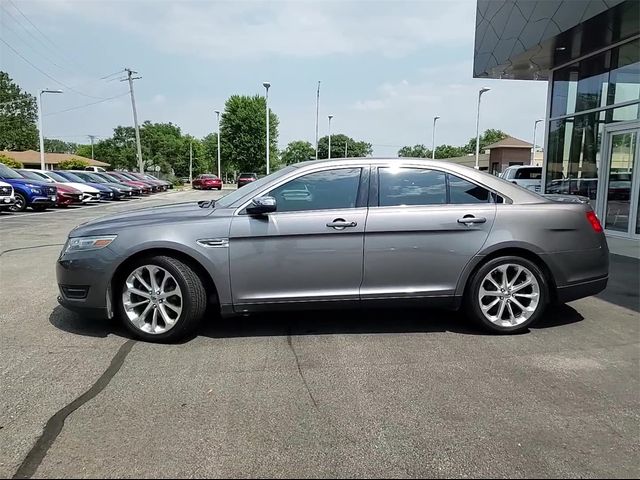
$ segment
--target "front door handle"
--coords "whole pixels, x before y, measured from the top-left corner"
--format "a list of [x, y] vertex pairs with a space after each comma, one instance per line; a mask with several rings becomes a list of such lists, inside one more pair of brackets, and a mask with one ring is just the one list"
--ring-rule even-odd
[[350, 228], [355, 227], [357, 226], [357, 222], [353, 221], [349, 222], [343, 219], [339, 218], [340, 219], [336, 219], [332, 222], [327, 223], [326, 226], [338, 230], [342, 230], [346, 228]]
[[458, 223], [468, 225], [475, 224], [479, 224], [486, 223], [486, 218], [484, 217], [476, 217], [469, 215], [468, 216], [464, 216], [464, 217], [457, 220]]

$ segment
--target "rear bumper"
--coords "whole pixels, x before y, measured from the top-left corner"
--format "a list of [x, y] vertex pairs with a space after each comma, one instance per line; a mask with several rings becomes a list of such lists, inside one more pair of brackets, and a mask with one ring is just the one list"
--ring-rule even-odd
[[598, 294], [606, 288], [608, 281], [608, 276], [603, 277], [590, 280], [571, 285], [560, 287], [557, 288], [557, 298], [559, 302], [564, 303]]

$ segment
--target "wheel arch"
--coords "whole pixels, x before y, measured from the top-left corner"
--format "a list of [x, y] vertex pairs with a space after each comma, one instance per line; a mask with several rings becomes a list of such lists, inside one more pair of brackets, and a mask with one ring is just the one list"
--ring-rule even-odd
[[137, 251], [128, 257], [116, 267], [110, 281], [111, 300], [115, 303], [116, 299], [115, 294], [116, 290], [115, 286], [122, 277], [130, 265], [142, 258], [157, 256], [165, 256], [175, 258], [190, 267], [196, 273], [203, 283], [207, 296], [207, 300], [210, 305], [215, 305], [218, 309], [220, 305], [218, 290], [215, 281], [210, 273], [201, 262], [192, 255], [179, 249], [163, 246], [165, 247], [151, 247], [142, 249]]
[[548, 284], [550, 300], [553, 302], [557, 300], [557, 287], [555, 279], [551, 269], [537, 248], [529, 246], [528, 244], [506, 244], [508, 245], [497, 246], [474, 257], [466, 267], [458, 282], [456, 290], [456, 296], [460, 304], [466, 292], [469, 284], [475, 273], [486, 263], [496, 258], [504, 256], [516, 256], [524, 258], [536, 264], [542, 271]]

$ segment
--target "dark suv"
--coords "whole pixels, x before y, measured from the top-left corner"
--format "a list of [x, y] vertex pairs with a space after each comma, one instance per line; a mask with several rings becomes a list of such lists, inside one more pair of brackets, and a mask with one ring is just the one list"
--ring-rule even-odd
[[239, 188], [252, 182], [256, 181], [258, 178], [256, 173], [241, 173], [238, 178], [237, 183], [237, 187]]

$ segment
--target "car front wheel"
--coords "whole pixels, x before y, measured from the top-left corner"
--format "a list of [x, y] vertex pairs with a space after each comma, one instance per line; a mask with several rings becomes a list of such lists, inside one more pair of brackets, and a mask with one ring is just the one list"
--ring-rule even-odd
[[174, 258], [165, 256], [154, 256], [137, 261], [126, 270], [120, 279], [117, 297], [120, 315], [126, 327], [138, 337], [144, 340], [156, 342], [170, 342], [178, 340], [193, 332], [201, 320], [206, 308], [206, 293], [201, 279], [189, 266]]
[[15, 212], [21, 212], [25, 211], [27, 203], [25, 197], [20, 193], [15, 192], [15, 203], [10, 207], [9, 208], [10, 211]]
[[466, 298], [466, 308], [469, 315], [478, 323], [486, 329], [495, 333], [517, 333], [525, 330], [539, 319], [548, 304], [548, 286], [546, 278], [540, 268], [534, 263], [524, 258], [513, 256], [506, 256], [492, 259], [477, 270], [470, 283]]

